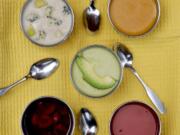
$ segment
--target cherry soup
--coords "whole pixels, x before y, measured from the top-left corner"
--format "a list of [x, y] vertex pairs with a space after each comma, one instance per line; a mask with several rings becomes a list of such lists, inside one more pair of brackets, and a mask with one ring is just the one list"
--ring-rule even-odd
[[49, 97], [43, 97], [32, 102], [26, 109], [23, 115], [22, 120], [22, 128], [24, 135], [70, 135], [73, 133], [74, 125], [74, 116], [72, 111], [68, 105], [62, 101], [55, 98]]

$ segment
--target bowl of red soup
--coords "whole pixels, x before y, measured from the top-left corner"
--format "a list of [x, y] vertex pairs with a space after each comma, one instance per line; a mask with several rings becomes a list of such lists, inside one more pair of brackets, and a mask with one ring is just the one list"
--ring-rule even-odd
[[134, 102], [129, 102], [117, 108], [115, 112], [114, 112], [110, 122], [110, 135], [160, 135], [161, 133], [161, 123], [159, 118], [157, 114], [151, 107], [144, 103], [136, 101], [135, 102], [133, 101]]
[[53, 97], [43, 97], [38, 99], [37, 99], [30, 103], [25, 110], [22, 117], [22, 123], [21, 121], [22, 130], [24, 135], [73, 135], [73, 133], [75, 125], [75, 121], [73, 112], [71, 108], [63, 101]]

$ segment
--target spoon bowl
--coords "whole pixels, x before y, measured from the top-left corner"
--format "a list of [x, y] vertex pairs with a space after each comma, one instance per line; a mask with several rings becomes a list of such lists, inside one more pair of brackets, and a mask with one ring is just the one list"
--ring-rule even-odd
[[122, 66], [131, 66], [133, 62], [133, 55], [132, 54], [127, 47], [119, 43], [119, 44], [114, 46], [113, 49], [117, 55], [118, 55], [120, 59], [122, 64], [124, 65]]
[[44, 59], [39, 61], [32, 65], [32, 67], [31, 67], [29, 75], [34, 79], [39, 80], [46, 78], [49, 76], [58, 68], [59, 64], [58, 60], [53, 58], [46, 58], [48, 59]]
[[100, 22], [101, 18], [100, 20], [100, 11], [97, 9], [96, 8], [94, 4], [95, 3], [94, 0], [91, 0], [90, 2], [90, 6], [84, 10], [84, 16], [83, 21], [84, 19], [85, 28], [86, 26], [88, 30], [92, 32], [97, 32], [95, 31], [99, 30]]
[[96, 135], [97, 133], [97, 129], [98, 131], [97, 126], [98, 128], [97, 124], [97, 123], [94, 117], [91, 112], [87, 109], [86, 108], [82, 108], [80, 112], [80, 130], [82, 131], [82, 135]]

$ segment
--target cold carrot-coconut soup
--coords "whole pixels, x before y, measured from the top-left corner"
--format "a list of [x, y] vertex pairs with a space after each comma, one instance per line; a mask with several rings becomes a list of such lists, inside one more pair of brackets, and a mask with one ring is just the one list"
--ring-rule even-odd
[[110, 0], [109, 7], [109, 16], [110, 20], [116, 29], [116, 30], [125, 34], [129, 36], [136, 36], [143, 35], [153, 29], [157, 23], [159, 19], [160, 11], [159, 6], [159, 2], [156, 0]]
[[40, 45], [45, 46], [50, 46], [58, 44], [64, 41], [70, 34], [73, 28], [74, 22], [73, 12], [65, 0], [28, 0], [24, 6], [23, 11], [22, 9], [21, 22], [22, 28], [26, 36], [33, 42]]

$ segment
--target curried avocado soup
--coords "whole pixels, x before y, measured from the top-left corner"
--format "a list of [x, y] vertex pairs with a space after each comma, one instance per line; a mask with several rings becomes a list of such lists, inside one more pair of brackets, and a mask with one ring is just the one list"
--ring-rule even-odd
[[109, 49], [105, 47], [96, 45], [85, 48], [76, 54], [75, 59], [74, 59], [72, 64], [71, 71], [72, 80], [77, 89], [82, 93], [88, 96], [93, 97], [101, 97], [106, 95], [112, 92], [118, 85], [121, 79], [121, 70], [119, 61], [115, 54]]

